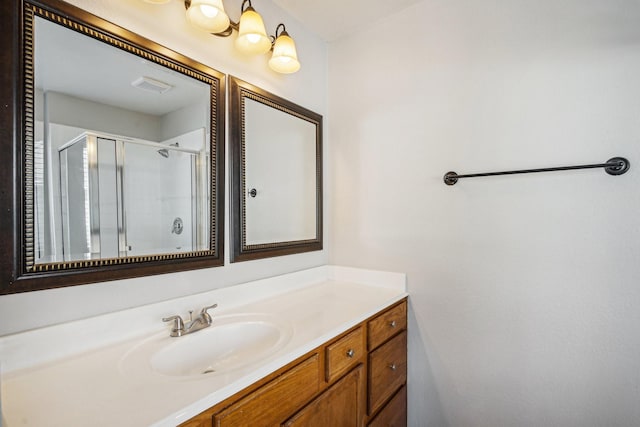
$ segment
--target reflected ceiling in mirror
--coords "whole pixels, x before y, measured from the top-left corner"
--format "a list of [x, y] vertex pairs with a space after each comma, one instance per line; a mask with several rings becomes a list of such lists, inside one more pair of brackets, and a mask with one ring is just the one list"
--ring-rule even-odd
[[322, 249], [322, 116], [241, 80], [230, 77], [231, 174], [232, 186], [231, 192], [233, 237], [232, 242], [232, 262], [317, 250]]
[[68, 4], [54, 0], [25, 2], [23, 6], [24, 69], [23, 130], [20, 147], [23, 154], [21, 222], [23, 251], [17, 262], [17, 284], [7, 292], [37, 289], [213, 266], [222, 264], [223, 215], [224, 75], [214, 70]]

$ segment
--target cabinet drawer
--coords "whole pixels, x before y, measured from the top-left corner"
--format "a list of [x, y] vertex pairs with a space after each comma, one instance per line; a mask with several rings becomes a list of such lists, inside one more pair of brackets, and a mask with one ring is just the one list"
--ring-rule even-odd
[[368, 427], [407, 427], [407, 390], [405, 385], [400, 389], [392, 399], [368, 425]]
[[365, 353], [364, 333], [362, 327], [358, 328], [332, 344], [328, 345], [325, 350], [326, 362], [326, 381], [331, 382], [357, 364], [362, 358]]
[[369, 356], [369, 398], [368, 402], [369, 414], [371, 414], [401, 386], [406, 382], [407, 366], [407, 333], [404, 331], [374, 351]]
[[320, 389], [320, 359], [317, 353], [241, 400], [214, 416], [214, 427], [229, 427], [233, 426], [244, 427], [248, 426], [257, 427], [278, 425], [288, 416], [308, 401]]
[[407, 309], [406, 302], [402, 302], [402, 303], [381, 314], [369, 322], [368, 327], [368, 334], [369, 350], [373, 350], [388, 339], [400, 331], [405, 330], [407, 325]]

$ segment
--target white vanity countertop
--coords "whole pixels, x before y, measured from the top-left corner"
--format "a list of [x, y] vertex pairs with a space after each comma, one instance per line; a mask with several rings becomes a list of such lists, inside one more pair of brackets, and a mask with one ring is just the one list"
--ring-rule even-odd
[[[5, 372], [2, 377], [2, 409], [6, 427], [23, 426], [174, 426], [196, 415], [343, 332], [393, 303], [406, 297], [406, 280], [404, 274], [377, 272], [330, 266], [324, 266], [263, 281], [255, 282], [91, 319], [0, 338], [0, 358]], [[124, 374], [120, 362], [129, 351], [144, 339], [155, 334], [169, 332], [170, 326], [160, 324], [159, 318], [172, 314], [182, 314], [180, 310], [170, 311], [171, 305], [180, 307], [197, 302], [195, 309], [218, 301], [219, 307], [211, 312], [215, 325], [215, 316], [244, 313], [257, 313], [277, 316], [290, 323], [294, 331], [285, 347], [256, 364], [224, 373], [203, 375], [196, 379], [165, 376], [153, 373], [134, 375]], [[159, 326], [138, 331], [138, 336], [116, 341], [112, 331], [119, 329], [119, 322], [131, 322], [137, 314], [142, 318], [155, 319]], [[82, 337], [88, 326], [105, 338], [101, 344], [97, 339], [87, 340], [86, 349], [68, 336], [73, 329]], [[254, 295], [253, 300], [243, 305], [237, 304], [248, 295]], [[147, 322], [141, 320], [141, 330]], [[39, 356], [24, 356], [36, 352]], [[48, 345], [51, 351], [41, 348]]]

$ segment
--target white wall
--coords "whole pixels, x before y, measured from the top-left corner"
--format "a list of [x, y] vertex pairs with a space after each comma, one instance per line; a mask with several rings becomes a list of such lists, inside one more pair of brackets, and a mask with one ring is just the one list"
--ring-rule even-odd
[[[456, 1], [424, 1], [361, 32], [329, 45], [329, 108], [331, 232], [330, 263], [407, 272], [411, 297], [409, 398], [410, 426], [628, 426], [640, 424], [640, 213], [640, 4], [634, 0]], [[451, 170], [463, 173], [603, 162], [614, 156], [627, 156], [633, 167], [625, 176], [612, 177], [599, 170], [461, 180], [454, 188], [443, 185], [442, 176]]]
[[209, 97], [201, 102], [196, 102], [185, 107], [162, 116], [161, 133], [161, 140], [166, 140], [178, 137], [195, 129], [199, 129], [206, 125], [207, 136], [209, 133], [209, 121], [210, 114]]
[[[46, 105], [49, 122], [93, 131], [104, 132], [155, 141], [160, 140], [160, 129], [163, 124], [161, 117], [151, 115], [94, 102], [55, 92], [47, 92], [46, 97]], [[44, 103], [40, 104], [44, 107]]]
[[[327, 89], [326, 44], [269, 1], [263, 0], [254, 5], [263, 17], [270, 33], [274, 31], [279, 22], [285, 22], [289, 33], [296, 41], [302, 67], [297, 74], [285, 76], [272, 71], [267, 67], [268, 56], [246, 58], [234, 50], [232, 39], [218, 38], [192, 28], [186, 21], [183, 1], [175, 0], [165, 5], [155, 6], [140, 1], [120, 0], [72, 0], [73, 4], [220, 71], [231, 74], [321, 114], [327, 115]], [[225, 267], [94, 284], [44, 291], [0, 296], [0, 335], [145, 304], [299, 270], [328, 263], [327, 250], [262, 260], [231, 264], [228, 260], [228, 214], [225, 220], [226, 230]], [[241, 0], [226, 0], [225, 5], [233, 21], [239, 18]]]

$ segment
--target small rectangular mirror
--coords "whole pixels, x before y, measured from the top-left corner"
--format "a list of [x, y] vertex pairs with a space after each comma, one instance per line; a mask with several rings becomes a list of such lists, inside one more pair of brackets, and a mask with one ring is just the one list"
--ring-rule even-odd
[[232, 246], [232, 262], [322, 249], [322, 116], [234, 77], [230, 77], [230, 117], [231, 171], [232, 187], [231, 192], [233, 237]]

